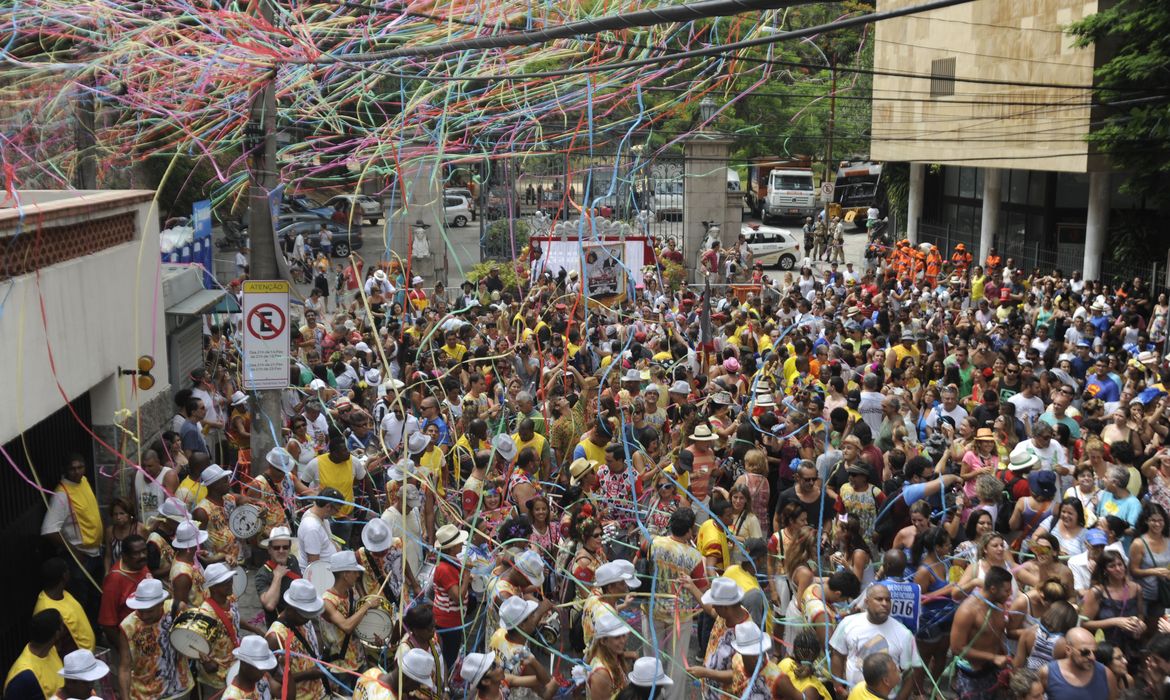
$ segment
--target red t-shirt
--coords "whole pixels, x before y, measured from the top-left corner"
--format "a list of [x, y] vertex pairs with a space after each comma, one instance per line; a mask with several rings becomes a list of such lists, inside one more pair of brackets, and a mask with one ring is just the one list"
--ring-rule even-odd
[[446, 628], [458, 627], [462, 625], [462, 618], [459, 600], [453, 599], [449, 596], [448, 592], [452, 587], [459, 588], [460, 570], [452, 563], [444, 560], [437, 565], [433, 573], [434, 595], [434, 605], [433, 610], [436, 627], [441, 629]]
[[112, 627], [118, 625], [131, 611], [125, 603], [129, 596], [134, 593], [139, 582], [151, 576], [149, 568], [144, 566], [140, 571], [130, 572], [122, 569], [122, 565], [119, 561], [110, 571], [103, 582], [102, 595], [98, 619], [99, 625]]

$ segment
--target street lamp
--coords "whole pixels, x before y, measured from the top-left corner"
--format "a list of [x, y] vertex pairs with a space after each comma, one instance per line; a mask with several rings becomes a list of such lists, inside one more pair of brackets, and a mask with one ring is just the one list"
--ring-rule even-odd
[[718, 106], [716, 102], [709, 96], [702, 99], [699, 105], [700, 115], [702, 122], [705, 124], [709, 123], [715, 116]]

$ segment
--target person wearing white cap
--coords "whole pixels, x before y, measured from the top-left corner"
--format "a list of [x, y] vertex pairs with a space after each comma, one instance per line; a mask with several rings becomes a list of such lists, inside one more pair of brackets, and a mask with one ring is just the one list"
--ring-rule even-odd
[[183, 501], [176, 497], [167, 497], [162, 501], [148, 526], [147, 543], [149, 561], [158, 563], [150, 568], [152, 575], [163, 580], [169, 580], [171, 568], [175, 558], [175, 553], [171, 542], [175, 535], [179, 524], [190, 519], [190, 515]]
[[225, 434], [228, 442], [236, 455], [236, 459], [225, 459], [225, 463], [234, 464], [238, 461], [247, 464], [251, 463], [250, 441], [251, 437], [251, 414], [248, 395], [241, 391], [236, 391], [231, 395], [229, 415], [225, 425]]
[[291, 557], [292, 533], [287, 526], [279, 526], [272, 529], [266, 538], [258, 543], [267, 549], [268, 557], [266, 561], [253, 575], [253, 582], [265, 615], [265, 623], [270, 624], [275, 620], [277, 615], [284, 607], [283, 596], [293, 581], [302, 575], [297, 557]]
[[[630, 686], [636, 689], [648, 691], [670, 688], [673, 684], [673, 680], [667, 675], [660, 659], [656, 656], [643, 656], [634, 661], [633, 667], [627, 678]], [[642, 696], [649, 698], [650, 692], [645, 692]], [[655, 697], [659, 696], [662, 691], [657, 691]]]
[[205, 698], [226, 686], [226, 673], [231, 664], [232, 650], [237, 646], [241, 627], [257, 633], [263, 632], [248, 622], [241, 622], [237, 602], [232, 590], [237, 570], [220, 561], [209, 565], [204, 572], [206, 594], [203, 602], [197, 609], [198, 613], [214, 621], [219, 629], [219, 635], [213, 635], [210, 641], [210, 653], [196, 665], [198, 681]]
[[431, 655], [420, 649], [412, 649], [402, 658], [397, 674], [388, 673], [375, 666], [359, 676], [355, 685], [354, 698], [362, 700], [396, 700], [400, 697], [434, 697], [437, 690], [432, 679], [435, 669], [435, 660]]
[[[387, 586], [393, 599], [397, 598], [404, 583], [409, 586], [411, 593], [416, 596], [422, 593], [417, 578], [424, 563], [423, 553], [424, 524], [423, 515], [424, 495], [417, 485], [418, 479], [415, 465], [408, 459], [402, 459], [387, 471], [386, 494], [387, 507], [383, 512], [381, 518], [388, 527], [392, 538], [397, 541], [397, 546], [389, 554], [394, 562], [387, 569], [392, 582]], [[405, 558], [405, 583], [401, 580], [404, 568], [400, 558]], [[433, 504], [427, 509], [433, 512]]]
[[225, 689], [220, 700], [262, 700], [279, 695], [272, 692], [272, 683], [268, 673], [277, 668], [278, 662], [264, 637], [255, 635], [246, 635], [241, 639], [240, 644], [232, 653], [240, 665], [235, 676]]
[[628, 595], [632, 589], [638, 588], [641, 583], [635, 572], [633, 564], [625, 560], [616, 560], [599, 565], [594, 572], [593, 588], [590, 593], [584, 600], [581, 607], [581, 623], [583, 648], [588, 648], [593, 639], [596, 622], [601, 615], [616, 614], [618, 607], [625, 608], [635, 605], [634, 599]]
[[509, 679], [509, 700], [537, 700], [550, 694], [557, 684], [543, 663], [539, 661], [528, 645], [541, 621], [553, 605], [547, 600], [539, 602], [514, 596], [503, 601], [499, 610], [499, 628], [492, 633], [488, 646], [489, 651], [495, 653]]
[[423, 600], [411, 604], [402, 616], [402, 626], [403, 634], [395, 653], [396, 662], [400, 665], [407, 654], [412, 650], [422, 650], [431, 655], [435, 661], [432, 679], [436, 687], [442, 687], [444, 680], [447, 676], [447, 668], [443, 658], [439, 640], [436, 634], [436, 623], [432, 604]]
[[588, 695], [592, 698], [611, 698], [624, 687], [628, 681], [626, 664], [624, 658], [625, 648], [631, 629], [622, 618], [612, 612], [605, 611], [596, 618], [594, 630], [594, 638], [587, 648], [585, 659], [589, 664], [587, 680]]
[[289, 505], [295, 502], [296, 497], [308, 495], [312, 492], [304, 483], [292, 475], [297, 466], [297, 461], [287, 449], [278, 446], [270, 449], [265, 458], [265, 469], [246, 486], [246, 492], [262, 510], [264, 522], [262, 531], [266, 536], [274, 527], [288, 527], [292, 521]]
[[247, 500], [230, 493], [232, 473], [213, 463], [205, 469], [201, 476], [201, 482], [207, 489], [206, 495], [192, 511], [192, 518], [203, 525], [208, 535], [208, 544], [205, 561], [223, 561], [233, 566], [240, 561], [241, 553], [240, 544], [229, 526], [228, 513], [239, 503]]
[[[721, 576], [712, 579], [710, 587], [702, 596], [700, 602], [705, 612], [715, 619], [703, 658], [705, 667], [710, 670], [725, 671], [729, 669], [734, 651], [731, 644], [735, 634], [735, 626], [750, 620], [750, 614], [742, 604], [744, 591], [733, 579]], [[717, 689], [707, 688], [706, 695], [709, 700], [715, 700], [721, 693]]]
[[469, 603], [468, 596], [472, 578], [471, 565], [459, 558], [460, 550], [468, 538], [468, 533], [453, 524], [445, 524], [437, 529], [434, 540], [434, 546], [438, 553], [438, 562], [433, 572], [434, 604], [433, 614], [437, 628], [444, 661], [447, 668], [453, 668], [461, 649], [464, 637], [463, 624], [463, 614]]
[[171, 542], [174, 552], [174, 558], [169, 574], [173, 594], [176, 600], [192, 607], [197, 607], [202, 604], [204, 597], [203, 587], [204, 579], [204, 569], [197, 556], [198, 550], [208, 537], [207, 533], [199, 528], [197, 522], [189, 520], [178, 524], [174, 537]]
[[315, 626], [312, 621], [320, 616], [324, 603], [313, 584], [303, 578], [294, 580], [283, 597], [286, 607], [270, 625], [265, 636], [271, 650], [287, 652], [290, 680], [295, 683], [294, 700], [319, 700], [325, 697], [324, 677], [315, 660], [323, 657]]
[[503, 604], [513, 597], [522, 598], [532, 598], [536, 592], [540, 591], [545, 579], [545, 563], [540, 554], [530, 550], [525, 550], [514, 559], [510, 568], [490, 581], [485, 594], [485, 599], [490, 603], [488, 619], [489, 629], [494, 629], [500, 621], [500, 611]]
[[504, 696], [501, 689], [505, 676], [503, 667], [498, 663], [495, 653], [490, 652], [486, 654], [474, 653], [468, 653], [465, 657], [461, 668], [460, 675], [465, 683], [465, 700], [503, 700]]
[[355, 586], [365, 573], [365, 569], [358, 561], [353, 551], [343, 550], [333, 554], [329, 560], [329, 568], [334, 576], [334, 583], [322, 596], [324, 606], [320, 623], [323, 650], [327, 659], [350, 668], [357, 668], [362, 664], [363, 654], [359, 641], [354, 632], [369, 610], [381, 605], [383, 598], [374, 591], [359, 599]]
[[[689, 670], [695, 676], [720, 687], [714, 694], [748, 698], [750, 700], [771, 700], [773, 687], [781, 675], [780, 668], [766, 653], [771, 649], [771, 639], [751, 619], [737, 625], [730, 631], [732, 655], [729, 667], [725, 670], [715, 670], [702, 666], [692, 666]], [[712, 688], [708, 688], [707, 695], [712, 696]]]
[[187, 661], [176, 655], [168, 639], [176, 609], [166, 604], [170, 598], [161, 580], [151, 578], [141, 581], [127, 601], [131, 613], [122, 620], [118, 636], [112, 641], [118, 653], [117, 682], [119, 697], [128, 700], [158, 700], [185, 696], [194, 686]]
[[93, 694], [95, 684], [109, 674], [109, 668], [107, 664], [96, 658], [91, 651], [79, 649], [69, 653], [63, 658], [63, 665], [58, 674], [63, 680], [60, 690], [53, 698], [90, 698]]

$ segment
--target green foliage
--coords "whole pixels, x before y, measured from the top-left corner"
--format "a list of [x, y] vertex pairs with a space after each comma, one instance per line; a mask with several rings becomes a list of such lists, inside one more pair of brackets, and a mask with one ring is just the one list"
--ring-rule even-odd
[[672, 261], [659, 259], [662, 264], [662, 275], [667, 285], [672, 292], [677, 292], [686, 280], [686, 269], [681, 265]]
[[882, 178], [885, 185], [889, 206], [889, 210], [894, 216], [903, 231], [908, 224], [909, 162], [888, 162], [883, 165]]
[[[148, 188], [159, 190], [158, 198], [160, 219], [164, 220], [173, 216], [191, 216], [193, 202], [211, 197], [211, 191], [218, 183], [214, 169], [204, 157], [196, 158], [185, 155], [174, 156], [166, 155], [157, 155], [146, 158], [142, 166], [143, 173], [146, 175]], [[171, 168], [172, 157], [176, 161]]]
[[530, 232], [528, 223], [520, 220], [511, 221], [502, 219], [494, 222], [489, 226], [485, 234], [484, 247], [494, 255], [505, 255], [510, 258], [513, 253], [519, 254], [520, 250], [527, 245]]
[[499, 276], [506, 290], [518, 290], [520, 286], [520, 278], [514, 265], [509, 262], [493, 261], [485, 261], [474, 265], [467, 272], [466, 279], [474, 283], [478, 284], [479, 279], [487, 277], [492, 268], [499, 270]]
[[1117, 105], [1108, 109], [1103, 124], [1089, 135], [1088, 141], [1110, 157], [1115, 167], [1124, 168], [1128, 174], [1122, 188], [1133, 194], [1147, 197], [1157, 204], [1170, 204], [1170, 195], [1165, 184], [1170, 175], [1170, 98], [1164, 90], [1154, 87], [1170, 84], [1170, 4], [1162, 0], [1120, 0], [1113, 5], [1070, 26], [1068, 30], [1078, 47], [1091, 47], [1110, 58], [1096, 69], [1097, 101]]

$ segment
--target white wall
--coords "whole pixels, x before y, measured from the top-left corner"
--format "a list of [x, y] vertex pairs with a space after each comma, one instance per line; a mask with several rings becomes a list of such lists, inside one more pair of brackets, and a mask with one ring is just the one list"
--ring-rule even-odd
[[[92, 423], [99, 425], [116, 423], [115, 412], [124, 407], [131, 411], [168, 389], [163, 296], [157, 274], [160, 263], [157, 217], [150, 209], [150, 192], [135, 191], [85, 192], [80, 200], [46, 196], [39, 207], [26, 200], [24, 236], [36, 235], [30, 223], [39, 219], [44, 228], [135, 210], [136, 240], [41, 269], [39, 275], [29, 274], [0, 282], [0, 378], [6, 397], [0, 405], [0, 444], [7, 442], [63, 406], [62, 392], [71, 400], [91, 390]], [[133, 394], [133, 377], [117, 378], [117, 367], [134, 367], [138, 356], [146, 353], [155, 357], [155, 387]], [[14, 211], [0, 211], [0, 237], [12, 235]], [[48, 361], [50, 345], [56, 373]]]

